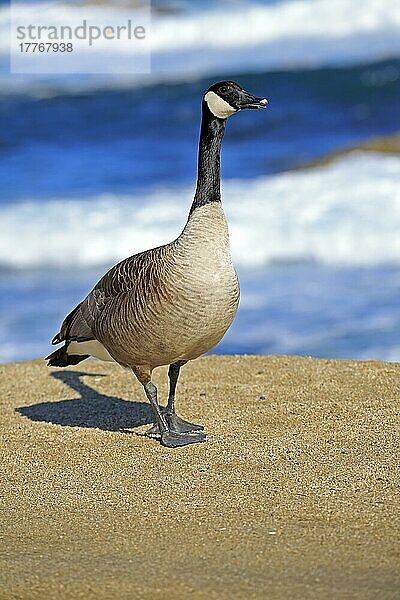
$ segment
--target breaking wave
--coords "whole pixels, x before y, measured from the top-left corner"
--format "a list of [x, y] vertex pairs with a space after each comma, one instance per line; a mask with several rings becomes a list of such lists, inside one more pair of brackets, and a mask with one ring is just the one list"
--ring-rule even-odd
[[[330, 165], [310, 170], [289, 172], [247, 180], [226, 180], [223, 185], [224, 205], [229, 221], [233, 256], [236, 263], [245, 268], [257, 268], [276, 262], [316, 261], [327, 264], [374, 264], [400, 261], [400, 194], [398, 184], [400, 176], [400, 161], [398, 157], [355, 152]], [[179, 234], [185, 222], [193, 191], [189, 186], [154, 189], [139, 196], [103, 195], [87, 199], [55, 199], [38, 202], [29, 200], [0, 206], [0, 265], [5, 268], [84, 267], [112, 263], [137, 252], [172, 240]]]
[[[115, 76], [104, 80], [100, 77], [64, 76], [50, 78], [53, 94], [56, 81], [62, 89], [90, 87], [97, 84], [111, 86], [139, 84], [188, 79], [207, 75], [300, 68], [312, 68], [329, 65], [342, 65], [376, 61], [398, 56], [400, 52], [400, 13], [397, 0], [352, 0], [350, 10], [348, 0], [285, 0], [272, 4], [247, 3], [238, 5], [216, 2], [206, 8], [153, 15], [150, 36], [152, 66], [150, 75]], [[97, 22], [100, 12], [107, 12], [107, 22], [111, 24], [125, 23], [128, 18], [134, 18], [134, 11], [123, 7], [58, 3], [53, 13], [60, 24], [80, 24], [83, 18]], [[9, 29], [9, 8], [4, 6], [0, 10], [0, 63], [3, 73], [1, 77], [3, 93], [9, 88], [13, 91], [29, 91], [29, 78], [8, 75]], [[106, 71], [113, 73], [112, 64], [120, 65], [128, 58], [131, 50], [129, 39], [112, 44], [105, 40], [98, 40], [91, 50], [98, 53]], [[14, 16], [16, 23], [26, 23], [30, 14], [46, 13], [48, 3], [14, 3]], [[37, 75], [31, 79], [32, 93], [37, 93], [39, 87], [45, 87], [45, 78], [40, 82]]]

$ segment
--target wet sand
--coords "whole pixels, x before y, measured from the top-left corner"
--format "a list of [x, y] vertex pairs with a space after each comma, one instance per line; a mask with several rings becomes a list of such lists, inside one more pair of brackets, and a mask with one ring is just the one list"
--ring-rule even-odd
[[[208, 442], [170, 451], [140, 434], [153, 419], [140, 386], [129, 373], [114, 366], [90, 360], [66, 370], [47, 369], [43, 361], [0, 365], [1, 455], [0, 598], [32, 599], [264, 599], [344, 599], [398, 599], [400, 595], [399, 409], [400, 389], [400, 365], [375, 362], [346, 362], [289, 357], [211, 357], [198, 360], [183, 369], [178, 395], [178, 410], [184, 417], [207, 426]], [[155, 380], [163, 400], [167, 392], [165, 368], [157, 370]]]
[[324, 156], [300, 166], [296, 169], [306, 169], [324, 166], [328, 165], [336, 161], [336, 160], [357, 152], [369, 152], [383, 154], [396, 155], [400, 155], [400, 134], [394, 134], [392, 135], [384, 136], [372, 138], [366, 141], [354, 144], [332, 152], [328, 153]]

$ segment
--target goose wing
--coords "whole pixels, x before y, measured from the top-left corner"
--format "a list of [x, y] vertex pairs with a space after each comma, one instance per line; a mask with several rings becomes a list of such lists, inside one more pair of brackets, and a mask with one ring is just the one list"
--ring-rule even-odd
[[160, 256], [161, 250], [166, 247], [159, 247], [133, 256], [125, 259], [110, 269], [100, 280], [84, 300], [74, 308], [63, 321], [60, 331], [52, 340], [53, 345], [65, 341], [76, 341], [81, 342], [96, 339], [94, 334], [95, 324], [109, 302], [113, 299], [132, 290], [141, 282], [145, 284], [149, 273], [149, 268], [156, 263]]

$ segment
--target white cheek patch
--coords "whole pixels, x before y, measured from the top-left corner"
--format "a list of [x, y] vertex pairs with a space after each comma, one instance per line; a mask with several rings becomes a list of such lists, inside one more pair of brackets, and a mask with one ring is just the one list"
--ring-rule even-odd
[[215, 93], [211, 91], [208, 91], [204, 98], [209, 108], [213, 115], [219, 118], [224, 119], [228, 117], [237, 112], [230, 104], [221, 98]]

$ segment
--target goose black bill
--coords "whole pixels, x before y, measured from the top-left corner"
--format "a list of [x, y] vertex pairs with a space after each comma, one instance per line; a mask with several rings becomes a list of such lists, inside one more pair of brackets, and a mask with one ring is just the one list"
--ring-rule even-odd
[[259, 98], [250, 94], [246, 92], [247, 93], [243, 93], [238, 103], [239, 109], [266, 109], [269, 101], [265, 98]]

